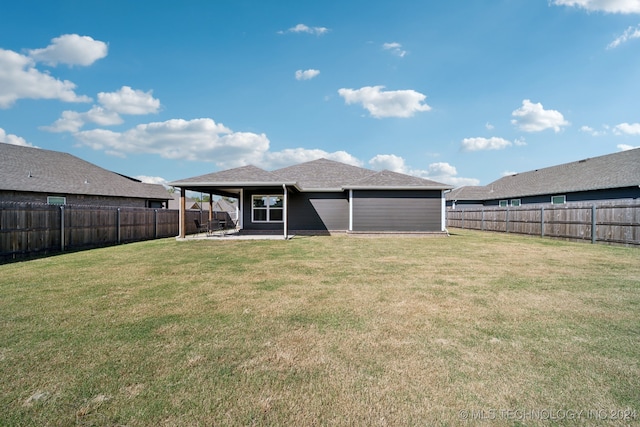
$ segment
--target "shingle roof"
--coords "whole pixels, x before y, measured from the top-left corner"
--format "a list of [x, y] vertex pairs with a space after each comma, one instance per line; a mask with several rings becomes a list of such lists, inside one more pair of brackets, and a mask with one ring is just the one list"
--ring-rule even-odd
[[603, 189], [622, 188], [640, 185], [640, 148], [634, 149], [535, 170], [503, 177], [486, 186], [468, 187], [462, 187], [447, 194], [447, 200], [489, 200], [550, 194], [556, 194]]
[[67, 153], [0, 143], [0, 190], [5, 190], [29, 192], [43, 192], [61, 194], [77, 194], [101, 196], [142, 198], [146, 199], [165, 200], [170, 198], [164, 187], [156, 184], [147, 184], [106, 170]]
[[420, 178], [388, 171], [379, 172], [322, 158], [316, 160], [287, 167], [269, 172], [254, 166], [247, 166], [176, 181], [169, 184], [179, 187], [216, 186], [222, 187], [226, 186], [275, 185], [294, 185], [302, 191], [341, 191], [348, 188], [372, 188], [381, 189], [386, 188], [393, 189], [404, 188], [437, 189], [450, 189], [448, 185]]
[[430, 180], [386, 170], [383, 170], [358, 181], [345, 185], [344, 188], [359, 189], [373, 188], [404, 189], [443, 189], [452, 188], [451, 186]]
[[300, 188], [304, 190], [311, 190], [328, 189], [341, 190], [343, 185], [360, 180], [376, 173], [374, 171], [323, 158], [284, 168], [274, 171], [274, 173], [283, 178], [297, 182]]
[[206, 185], [213, 186], [218, 185], [222, 186], [235, 185], [239, 185], [260, 184], [265, 185], [269, 184], [276, 185], [282, 185], [282, 178], [272, 172], [267, 171], [251, 165], [240, 167], [198, 176], [190, 178], [182, 179], [172, 182], [169, 184], [178, 187], [192, 185]]

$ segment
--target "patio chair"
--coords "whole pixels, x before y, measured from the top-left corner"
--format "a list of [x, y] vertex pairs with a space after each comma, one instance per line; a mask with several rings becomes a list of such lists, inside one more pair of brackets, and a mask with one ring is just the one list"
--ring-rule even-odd
[[208, 224], [201, 224], [199, 220], [198, 219], [194, 219], [194, 222], [197, 229], [197, 233], [206, 232], [207, 236], [208, 235], [211, 233], [211, 230]]

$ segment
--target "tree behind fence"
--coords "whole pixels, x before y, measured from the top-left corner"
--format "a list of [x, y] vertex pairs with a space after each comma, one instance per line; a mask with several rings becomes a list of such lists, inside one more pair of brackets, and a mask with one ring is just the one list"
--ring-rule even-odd
[[542, 236], [575, 240], [583, 240], [615, 244], [640, 245], [640, 202], [636, 200], [629, 201], [601, 202], [594, 204], [573, 203], [564, 205], [539, 205], [503, 208], [491, 207], [456, 208], [447, 210], [447, 226], [451, 227]]
[[[69, 250], [85, 249], [153, 239], [177, 236], [179, 231], [179, 210], [68, 205], [61, 206], [33, 203], [0, 202], [0, 262], [33, 255], [47, 254]], [[199, 211], [186, 211], [186, 234], [196, 233], [194, 219], [202, 220], [201, 216], [207, 214]]]

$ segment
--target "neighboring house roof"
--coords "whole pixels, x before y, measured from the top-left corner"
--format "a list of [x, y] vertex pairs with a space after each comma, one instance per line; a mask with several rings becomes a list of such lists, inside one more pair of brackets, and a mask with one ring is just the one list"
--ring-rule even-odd
[[425, 179], [389, 171], [383, 171], [379, 172], [326, 159], [320, 159], [268, 172], [254, 166], [247, 166], [172, 182], [172, 186], [193, 188], [200, 186], [204, 187], [259, 186], [277, 186], [284, 185], [294, 186], [301, 191], [341, 191], [348, 189], [452, 189], [449, 185]]
[[[180, 192], [175, 192], [170, 194], [170, 198], [168, 202], [168, 209], [180, 209]], [[189, 197], [185, 197], [185, 205], [186, 209], [191, 210], [200, 210], [200, 205], [198, 201]], [[203, 210], [208, 210], [208, 203], [203, 203]]]
[[471, 186], [458, 188], [446, 194], [447, 200], [491, 200], [551, 194], [560, 194], [585, 191], [631, 187], [640, 185], [640, 148], [634, 149], [535, 170], [503, 177], [485, 186]]
[[138, 180], [105, 170], [70, 154], [36, 148], [0, 143], [0, 190], [61, 194], [71, 194], [118, 197], [127, 197], [158, 200], [166, 200], [170, 198], [165, 188], [161, 185], [143, 183]]

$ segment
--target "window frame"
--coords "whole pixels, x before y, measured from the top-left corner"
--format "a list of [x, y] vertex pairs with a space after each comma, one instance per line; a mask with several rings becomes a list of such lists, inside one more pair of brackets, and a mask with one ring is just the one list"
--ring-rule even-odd
[[499, 200], [499, 207], [508, 207], [508, 200]]
[[520, 207], [521, 205], [521, 199], [511, 199], [510, 202], [510, 206], [513, 207]]
[[47, 196], [47, 204], [51, 205], [62, 206], [66, 205], [66, 196]]
[[[254, 194], [251, 198], [251, 219], [252, 223], [284, 223], [284, 195], [280, 194]], [[271, 206], [268, 201], [264, 207], [255, 207], [255, 199], [266, 199], [270, 202], [271, 198], [280, 199], [283, 205], [279, 207], [275, 206]], [[255, 216], [256, 211], [263, 211], [266, 213], [265, 220], [257, 220]], [[271, 211], [280, 212], [280, 219], [271, 219], [272, 216]]]
[[[551, 196], [551, 204], [558, 205], [562, 204], [566, 204], [566, 195], [554, 195], [556, 196]], [[553, 200], [557, 198], [562, 198], [562, 202], [560, 203], [555, 202], [555, 201]]]

